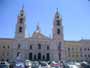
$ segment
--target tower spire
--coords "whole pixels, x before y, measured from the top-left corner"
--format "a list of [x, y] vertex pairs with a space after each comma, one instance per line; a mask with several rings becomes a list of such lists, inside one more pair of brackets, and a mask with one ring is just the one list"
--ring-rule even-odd
[[58, 9], [57, 7], [57, 11], [58, 13]]
[[24, 5], [23, 3], [21, 11], [22, 10], [23, 12], [24, 8]]

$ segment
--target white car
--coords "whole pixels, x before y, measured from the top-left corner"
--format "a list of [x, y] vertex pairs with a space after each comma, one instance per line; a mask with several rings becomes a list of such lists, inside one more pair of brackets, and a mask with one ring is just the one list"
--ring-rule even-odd
[[25, 62], [25, 66], [29, 68], [31, 68], [32, 64], [30, 60], [26, 60]]
[[25, 68], [24, 63], [20, 62], [18, 63], [16, 63], [15, 68]]
[[51, 67], [52, 68], [61, 68], [61, 67], [60, 63], [56, 63], [55, 61], [52, 61], [51, 65], [50, 63]]

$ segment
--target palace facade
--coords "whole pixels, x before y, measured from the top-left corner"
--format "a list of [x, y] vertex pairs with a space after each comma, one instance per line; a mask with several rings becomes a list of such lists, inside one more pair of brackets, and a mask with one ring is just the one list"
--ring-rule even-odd
[[65, 40], [64, 42], [64, 36], [63, 29], [62, 18], [58, 10], [56, 12], [54, 16], [53, 26], [52, 33], [52, 38], [48, 37], [41, 33], [39, 25], [36, 26], [36, 30], [33, 33], [31, 37], [26, 37], [25, 33], [26, 31], [26, 24], [25, 20], [26, 20], [24, 9], [22, 8], [20, 11], [19, 15], [17, 17], [17, 21], [15, 33], [15, 37], [13, 38], [0, 38], [0, 60], [15, 61], [17, 57], [17, 56], [22, 55], [20, 56], [24, 59], [23, 60], [29, 59], [30, 60], [35, 60], [50, 61], [48, 60], [53, 61], [53, 60], [57, 61], [59, 60], [74, 61], [81, 61], [83, 60], [90, 61], [90, 40], [86, 40], [82, 39], [79, 41], [67, 41]]

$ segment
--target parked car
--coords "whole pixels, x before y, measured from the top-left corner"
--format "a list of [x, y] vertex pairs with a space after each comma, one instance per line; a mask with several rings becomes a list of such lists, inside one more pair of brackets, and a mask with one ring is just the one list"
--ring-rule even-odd
[[25, 63], [25, 67], [27, 68], [31, 68], [32, 64], [30, 60], [26, 60]]
[[38, 61], [34, 61], [33, 63], [32, 61], [32, 65], [31, 68], [39, 68], [39, 62]]
[[52, 61], [50, 65], [51, 67], [52, 68], [60, 68], [61, 64], [60, 66], [60, 63], [56, 63], [55, 61]]
[[20, 62], [18, 62], [17, 64], [16, 62], [15, 68], [25, 68], [25, 67], [24, 63]]
[[90, 65], [86, 62], [85, 61], [81, 63], [81, 68], [90, 68]]
[[0, 64], [0, 68], [9, 68], [9, 66], [5, 64]]
[[49, 68], [49, 66], [47, 62], [42, 61], [41, 63], [40, 61], [40, 67], [38, 68]]

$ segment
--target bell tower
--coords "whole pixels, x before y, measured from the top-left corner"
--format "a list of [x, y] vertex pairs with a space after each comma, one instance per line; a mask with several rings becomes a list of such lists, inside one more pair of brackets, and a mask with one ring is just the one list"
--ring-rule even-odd
[[58, 7], [54, 17], [53, 28], [53, 32], [52, 30], [53, 34], [53, 43], [56, 47], [58, 52], [57, 51], [58, 55], [57, 53], [58, 57], [58, 60], [63, 60], [64, 58], [64, 40], [63, 31], [62, 18], [58, 10]]
[[22, 9], [21, 9], [19, 14], [17, 18], [16, 30], [15, 34], [15, 38], [25, 38], [25, 25], [26, 27], [25, 20], [25, 15], [24, 11], [24, 7], [23, 5]]
[[53, 39], [58, 39], [62, 38], [63, 40], [63, 30], [62, 21], [62, 17], [61, 17], [59, 12], [58, 9], [58, 7], [54, 17], [53, 30]]

